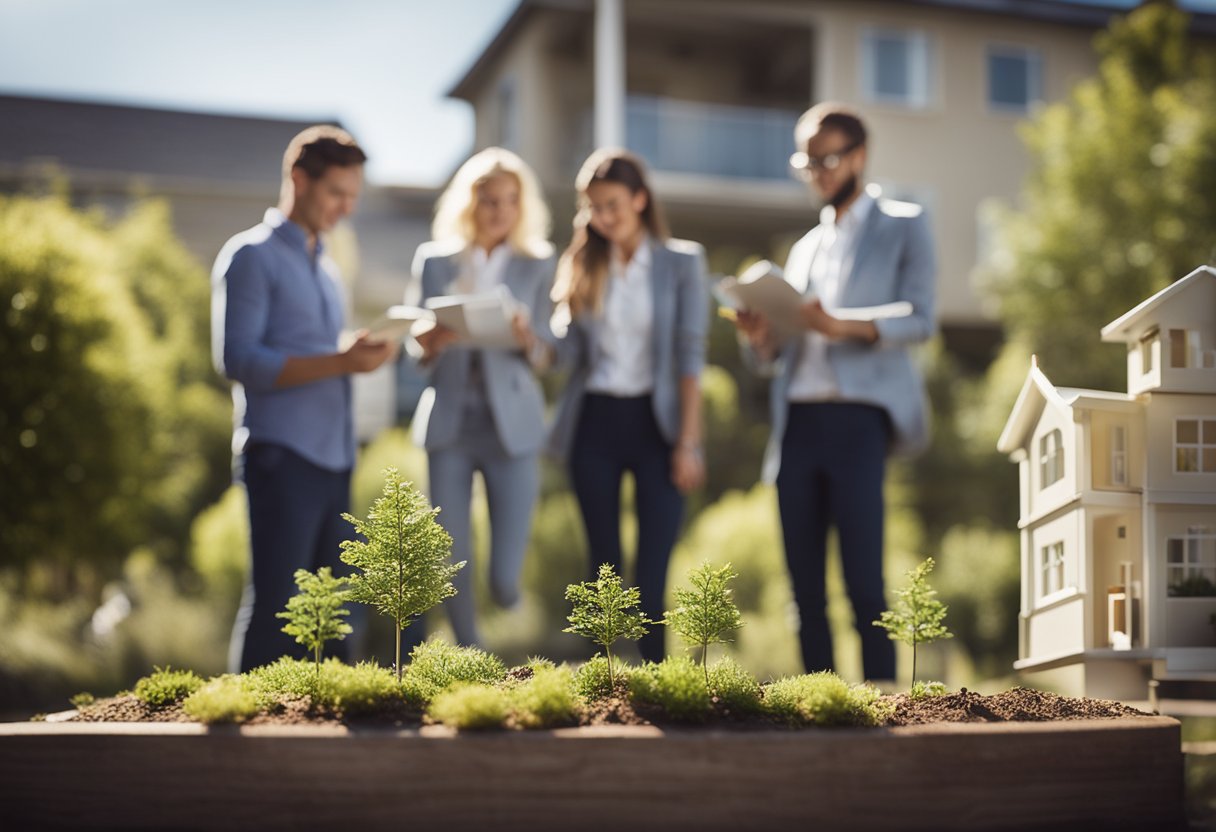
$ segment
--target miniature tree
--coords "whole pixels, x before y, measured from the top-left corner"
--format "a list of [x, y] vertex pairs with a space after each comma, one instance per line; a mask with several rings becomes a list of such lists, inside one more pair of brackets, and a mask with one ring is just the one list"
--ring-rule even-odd
[[565, 596], [574, 605], [568, 620], [571, 626], [562, 631], [583, 636], [604, 647], [607, 656], [610, 686], [614, 686], [613, 662], [611, 646], [621, 638], [635, 641], [648, 632], [647, 625], [657, 623], [650, 620], [637, 608], [640, 601], [640, 591], [636, 588], [623, 588], [620, 578], [609, 564], [601, 564], [596, 581], [568, 585]]
[[275, 615], [289, 621], [281, 630], [294, 637], [297, 642], [313, 651], [317, 677], [319, 679], [322, 650], [325, 642], [334, 639], [341, 640], [353, 630], [342, 618], [350, 614], [343, 604], [347, 597], [346, 578], [333, 577], [331, 567], [321, 567], [316, 574], [303, 569], [297, 569], [293, 577], [300, 592], [289, 599], [285, 610]]
[[707, 687], [709, 683], [707, 660], [708, 647], [712, 644], [723, 644], [732, 640], [732, 634], [743, 626], [741, 616], [731, 597], [732, 591], [727, 584], [738, 575], [729, 563], [715, 571], [707, 561], [698, 568], [691, 571], [688, 576], [693, 589], [675, 589], [676, 609], [666, 612], [662, 623], [672, 628], [692, 647], [701, 646], [701, 662]]
[[374, 503], [366, 521], [344, 513], [362, 539], [343, 542], [341, 560], [359, 570], [349, 578], [350, 600], [371, 605], [380, 613], [392, 618], [396, 625], [396, 667], [398, 682], [402, 676], [401, 633], [413, 618], [456, 593], [450, 579], [466, 562], [450, 563], [451, 538], [435, 519], [439, 509], [430, 506], [424, 495], [409, 482], [403, 481], [394, 467], [384, 470], [385, 482], [382, 494]]
[[898, 598], [894, 608], [883, 612], [880, 619], [871, 623], [887, 630], [890, 638], [910, 645], [913, 651], [912, 678], [914, 685], [916, 678], [916, 645], [953, 637], [943, 623], [948, 607], [936, 599], [937, 592], [929, 586], [927, 577], [934, 567], [934, 561], [931, 557], [907, 573], [909, 580], [907, 587], [894, 591]]

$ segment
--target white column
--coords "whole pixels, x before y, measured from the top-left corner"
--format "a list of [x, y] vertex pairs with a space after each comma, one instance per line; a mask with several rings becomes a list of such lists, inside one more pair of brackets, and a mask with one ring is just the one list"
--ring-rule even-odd
[[614, 146], [623, 146], [625, 142], [625, 55], [624, 32], [624, 0], [596, 0], [595, 22], [594, 75], [595, 114], [594, 139], [597, 147]]

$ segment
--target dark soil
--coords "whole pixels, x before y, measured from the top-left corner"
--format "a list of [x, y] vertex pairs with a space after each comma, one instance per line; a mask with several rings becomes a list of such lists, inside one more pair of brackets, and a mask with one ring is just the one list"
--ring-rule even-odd
[[[992, 695], [983, 695], [963, 688], [957, 692], [913, 699], [902, 693], [883, 698], [895, 706], [885, 725], [890, 726], [915, 725], [946, 722], [1035, 722], [1088, 719], [1114, 719], [1148, 715], [1114, 701], [1065, 697], [1041, 691], [1019, 688]], [[403, 708], [346, 719], [342, 714], [314, 709], [307, 698], [285, 699], [270, 712], [258, 715], [246, 723], [287, 725], [348, 723], [416, 727], [425, 721], [423, 715]], [[177, 704], [155, 709], [130, 694], [98, 701], [80, 710], [70, 721], [97, 722], [190, 722]], [[656, 709], [633, 705], [622, 690], [612, 696], [598, 700], [586, 709], [580, 725], [642, 725], [667, 723]], [[720, 711], [708, 722], [717, 727], [746, 728], [772, 728], [777, 724], [764, 717], [745, 718]]]

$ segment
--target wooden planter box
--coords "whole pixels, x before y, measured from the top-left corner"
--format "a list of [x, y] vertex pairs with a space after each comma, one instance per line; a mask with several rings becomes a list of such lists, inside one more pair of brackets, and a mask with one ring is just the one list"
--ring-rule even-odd
[[0, 725], [0, 824], [6, 829], [311, 829], [576, 830], [927, 829], [1176, 828], [1183, 824], [1183, 766], [1179, 722], [1162, 716], [1130, 719], [1043, 723], [950, 724], [867, 730], [744, 731], [612, 727], [457, 735], [440, 727], [406, 730], [287, 727], [207, 727], [195, 724], [29, 723]]

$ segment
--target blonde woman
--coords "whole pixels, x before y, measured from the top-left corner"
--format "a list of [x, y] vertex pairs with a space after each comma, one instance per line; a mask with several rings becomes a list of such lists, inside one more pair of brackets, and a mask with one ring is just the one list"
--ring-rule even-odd
[[[553, 297], [558, 303], [555, 330], [565, 329], [557, 354], [572, 371], [560, 401], [550, 437], [550, 451], [568, 463], [572, 483], [582, 514], [594, 573], [605, 562], [621, 573], [620, 494], [622, 477], [627, 470], [634, 476], [638, 527], [636, 571], [642, 610], [655, 621], [662, 617], [668, 563], [680, 526], [685, 494], [703, 483], [700, 374], [705, 358], [708, 321], [708, 298], [703, 247], [696, 243], [670, 239], [641, 160], [623, 150], [599, 150], [585, 162], [576, 180], [579, 205], [572, 242], [561, 258]], [[658, 662], [664, 655], [662, 629], [655, 627], [639, 644], [643, 659]]]
[[476, 154], [461, 166], [437, 203], [431, 241], [419, 247], [414, 261], [411, 300], [420, 304], [436, 296], [489, 292], [504, 286], [521, 306], [513, 322], [515, 349], [474, 349], [463, 346], [452, 331], [439, 327], [417, 337], [412, 354], [430, 378], [413, 423], [414, 439], [427, 450], [431, 501], [442, 509], [437, 519], [453, 538], [453, 560], [470, 562], [454, 579], [458, 594], [444, 603], [458, 643], [477, 647], [482, 643], [475, 621], [470, 516], [474, 472], [483, 476], [491, 526], [489, 584], [494, 600], [502, 606], [514, 606], [539, 483], [538, 456], [544, 437], [543, 397], [533, 372], [549, 354], [550, 295], [554, 271], [553, 249], [547, 238], [551, 218], [532, 170], [514, 153], [493, 146]]

